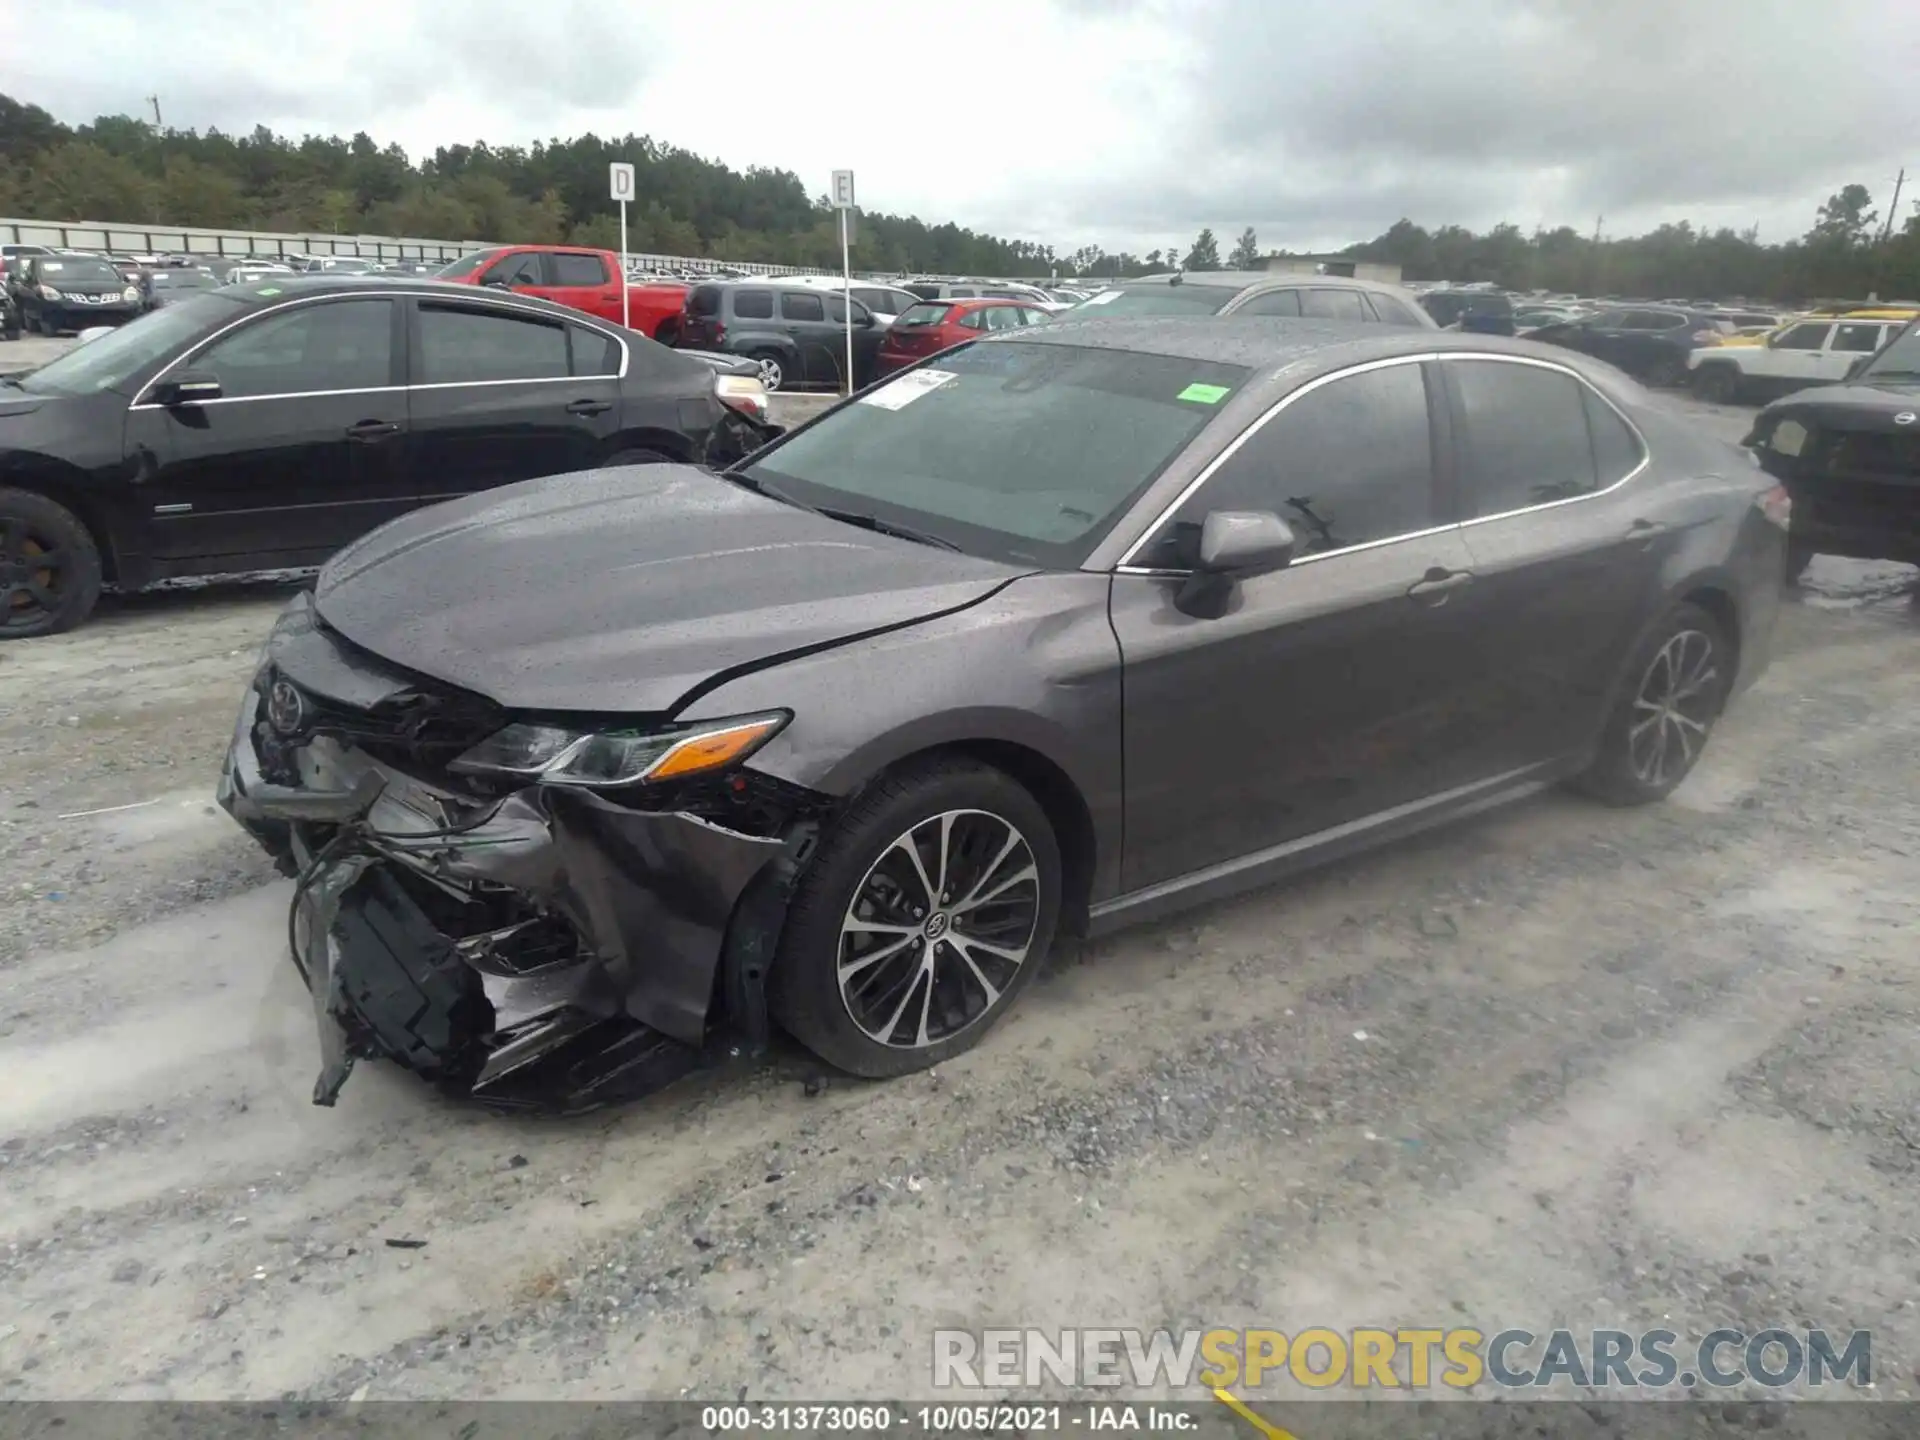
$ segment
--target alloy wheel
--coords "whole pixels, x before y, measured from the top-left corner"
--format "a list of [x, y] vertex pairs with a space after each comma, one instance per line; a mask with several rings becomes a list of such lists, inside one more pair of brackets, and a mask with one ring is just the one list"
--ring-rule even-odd
[[998, 814], [959, 808], [924, 819], [893, 840], [873, 863], [853, 894], [841, 924], [836, 979], [849, 1018], [873, 1041], [896, 1048], [919, 1049], [947, 1040], [987, 1016], [1029, 961], [1040, 918], [1040, 882], [1034, 851], [1020, 830]]
[[27, 520], [18, 516], [0, 516], [0, 631], [33, 629], [60, 609], [63, 588], [71, 568], [72, 555], [58, 540], [35, 529]]
[[760, 378], [765, 388], [771, 392], [779, 389], [783, 380], [783, 370], [779, 362], [769, 357], [762, 357], [757, 360]]
[[1714, 639], [1702, 631], [1684, 628], [1668, 639], [1650, 663], [1635, 699], [1628, 734], [1629, 760], [1639, 781], [1658, 789], [1684, 775], [1697, 759], [1718, 710], [1718, 658]]

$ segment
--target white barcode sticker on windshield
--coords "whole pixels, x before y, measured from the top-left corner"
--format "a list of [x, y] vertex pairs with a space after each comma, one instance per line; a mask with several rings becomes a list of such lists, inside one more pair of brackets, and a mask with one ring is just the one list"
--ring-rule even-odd
[[896, 411], [958, 378], [955, 373], [937, 369], [921, 369], [903, 374], [869, 394], [862, 396], [860, 403]]
[[1114, 289], [1101, 292], [1092, 296], [1084, 302], [1087, 306], [1108, 304], [1118, 299], [1123, 292]]

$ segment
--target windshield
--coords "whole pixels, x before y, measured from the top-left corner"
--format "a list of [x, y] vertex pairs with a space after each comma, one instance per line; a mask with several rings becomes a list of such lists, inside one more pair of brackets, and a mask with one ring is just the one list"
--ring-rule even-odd
[[49, 284], [88, 283], [101, 282], [119, 284], [124, 283], [118, 271], [104, 260], [68, 257], [57, 259], [39, 259], [36, 269], [40, 279]]
[[1907, 380], [1920, 379], [1920, 324], [1911, 323], [1875, 357], [1862, 373], [1861, 378], [1867, 380]]
[[85, 395], [113, 388], [218, 322], [238, 315], [235, 302], [219, 292], [209, 292], [146, 314], [16, 379], [19, 385], [30, 392], [57, 395]]
[[886, 382], [774, 446], [742, 471], [747, 480], [803, 505], [856, 512], [920, 531], [990, 558], [1057, 568], [1076, 567], [1136, 496], [1181, 452], [1249, 373], [1244, 367], [1118, 350], [1009, 341], [971, 344]]
[[1178, 285], [1161, 284], [1108, 290], [1093, 296], [1066, 314], [1078, 318], [1091, 318], [1102, 315], [1180, 315], [1195, 316], [1219, 313], [1238, 291], [1233, 289], [1189, 283]]
[[436, 272], [433, 278], [460, 279], [475, 273], [494, 256], [500, 252], [495, 248], [472, 252], [446, 265]]

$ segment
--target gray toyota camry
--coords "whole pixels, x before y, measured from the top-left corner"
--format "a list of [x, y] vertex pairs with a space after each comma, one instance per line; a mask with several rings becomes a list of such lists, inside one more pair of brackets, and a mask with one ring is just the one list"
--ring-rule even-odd
[[298, 879], [288, 932], [322, 1032], [317, 1102], [331, 1103], [357, 1058], [387, 1057], [450, 1089], [499, 1104], [581, 1108], [658, 1086], [714, 1053], [763, 1043], [777, 1025], [831, 1064], [865, 1077], [911, 1072], [969, 1048], [1020, 998], [1059, 933], [1091, 934], [1235, 891], [1568, 780], [1608, 803], [1659, 801], [1688, 775], [1728, 700], [1765, 666], [1785, 561], [1786, 496], [1743, 452], [1699, 433], [1609, 366], [1519, 340], [1304, 321], [1154, 318], [1033, 328], [961, 347], [888, 379], [720, 475], [682, 465], [572, 474], [479, 494], [398, 519], [342, 552], [276, 625], [242, 705], [220, 800]]

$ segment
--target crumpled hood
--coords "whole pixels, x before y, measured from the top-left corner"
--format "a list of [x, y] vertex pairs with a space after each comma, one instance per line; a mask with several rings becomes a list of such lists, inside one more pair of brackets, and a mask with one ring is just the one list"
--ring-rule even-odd
[[509, 486], [422, 510], [392, 522], [338, 554], [319, 578], [314, 601], [325, 624], [384, 660], [524, 711], [669, 712], [690, 690], [720, 673], [756, 668], [793, 652], [820, 648], [978, 603], [1024, 570], [870, 532], [760, 496], [688, 465], [659, 465], [583, 472]]

